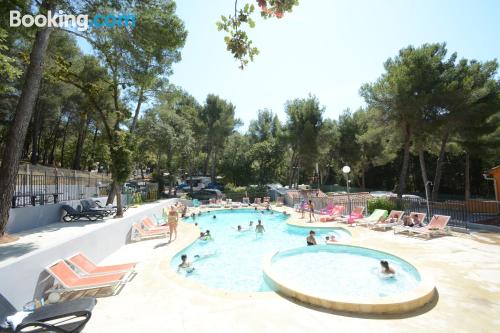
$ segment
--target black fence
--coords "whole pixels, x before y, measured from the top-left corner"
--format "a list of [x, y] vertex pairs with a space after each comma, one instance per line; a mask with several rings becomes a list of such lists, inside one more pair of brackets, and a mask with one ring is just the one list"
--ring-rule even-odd
[[49, 175], [17, 174], [15, 189], [12, 199], [12, 208], [50, 204], [71, 200], [77, 200], [89, 197], [104, 196], [108, 194], [109, 177], [104, 176], [94, 175], [87, 177]]
[[399, 198], [395, 197], [387, 198], [386, 204], [388, 203], [387, 207], [377, 207], [374, 203], [370, 203], [374, 198], [367, 194], [361, 194], [342, 195], [338, 195], [326, 197], [294, 198], [286, 203], [293, 206], [300, 204], [304, 199], [313, 201], [316, 212], [330, 205], [344, 205], [346, 208], [345, 214], [347, 214], [356, 207], [363, 207], [365, 215], [370, 214], [374, 208], [379, 208], [391, 210], [400, 210], [408, 214], [412, 212], [425, 213], [428, 222], [433, 215], [445, 215], [451, 217], [448, 225], [455, 227], [468, 229], [470, 225], [475, 223], [482, 224], [500, 224], [500, 222], [495, 222], [495, 219], [500, 219], [500, 202], [496, 201], [473, 200], [461, 201], [445, 201], [439, 202], [429, 201], [427, 205], [427, 200], [416, 198]]

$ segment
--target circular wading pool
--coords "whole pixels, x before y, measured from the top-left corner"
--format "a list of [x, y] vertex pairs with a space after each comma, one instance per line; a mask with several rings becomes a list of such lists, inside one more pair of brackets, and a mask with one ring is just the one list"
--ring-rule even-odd
[[[303, 247], [276, 252], [265, 259], [264, 268], [265, 281], [275, 290], [285, 295], [313, 305], [335, 310], [359, 313], [403, 313], [411, 311], [420, 307], [432, 300], [435, 292], [434, 284], [419, 272], [416, 267], [403, 259], [385, 252], [363, 247], [339, 244]], [[397, 273], [393, 276], [387, 276], [381, 273], [380, 266], [380, 260], [386, 260]]]

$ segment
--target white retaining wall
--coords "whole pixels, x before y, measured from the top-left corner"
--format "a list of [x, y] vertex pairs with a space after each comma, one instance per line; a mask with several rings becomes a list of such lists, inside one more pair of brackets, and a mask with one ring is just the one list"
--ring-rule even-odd
[[[47, 275], [43, 269], [58, 260], [65, 258], [81, 251], [94, 261], [99, 262], [129, 242], [131, 225], [146, 216], [160, 215], [164, 207], [174, 204], [178, 199], [169, 199], [153, 203], [134, 209], [128, 210], [123, 218], [117, 219], [107, 219], [103, 222], [94, 224], [89, 228], [82, 228], [81, 232], [75, 235], [75, 233], [68, 234], [68, 237], [48, 247], [41, 248], [21, 256], [11, 263], [4, 266], [0, 265], [0, 291], [16, 308], [21, 309], [24, 304], [36, 297], [41, 297], [45, 284], [40, 282], [46, 280]], [[63, 228], [52, 232], [65, 232]]]

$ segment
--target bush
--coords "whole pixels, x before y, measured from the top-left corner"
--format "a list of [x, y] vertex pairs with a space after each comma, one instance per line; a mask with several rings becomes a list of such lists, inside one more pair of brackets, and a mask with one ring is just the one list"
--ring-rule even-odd
[[396, 208], [396, 204], [392, 201], [386, 198], [373, 198], [375, 199], [370, 199], [368, 202], [368, 213], [372, 213], [375, 209], [381, 209], [386, 210], [389, 212], [395, 209]]

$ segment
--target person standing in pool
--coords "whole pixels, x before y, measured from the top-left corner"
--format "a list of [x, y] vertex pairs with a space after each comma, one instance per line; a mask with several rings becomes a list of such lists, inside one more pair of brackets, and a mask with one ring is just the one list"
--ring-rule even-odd
[[195, 268], [193, 266], [192, 268], [192, 263], [187, 260], [187, 255], [185, 254], [184, 253], [181, 257], [181, 264], [178, 265], [178, 269], [177, 272], [180, 272], [181, 270], [182, 269], [186, 271], [187, 273], [191, 273], [193, 272]]
[[390, 267], [388, 262], [384, 260], [381, 260], [380, 263], [382, 268], [381, 273], [387, 275], [393, 275], [395, 274], [395, 270], [394, 269]]
[[250, 221], [249, 224], [249, 228], [253, 228], [253, 221]]
[[317, 243], [315, 237], [315, 231], [311, 230], [309, 233], [309, 236], [306, 238], [307, 246], [317, 245]]
[[260, 234], [262, 235], [265, 231], [265, 229], [263, 225], [262, 224], [261, 220], [259, 219], [255, 229], [256, 234]]

